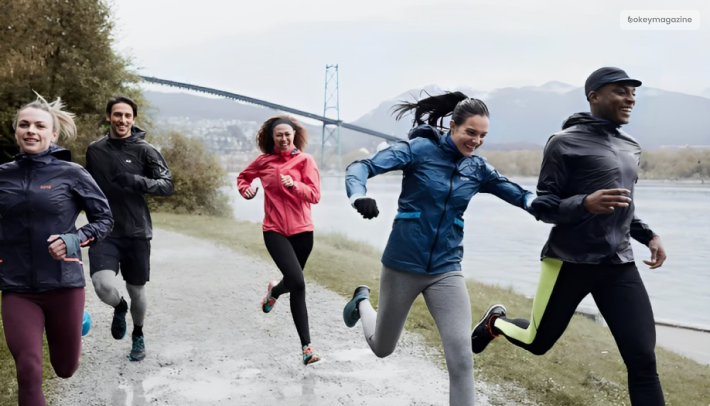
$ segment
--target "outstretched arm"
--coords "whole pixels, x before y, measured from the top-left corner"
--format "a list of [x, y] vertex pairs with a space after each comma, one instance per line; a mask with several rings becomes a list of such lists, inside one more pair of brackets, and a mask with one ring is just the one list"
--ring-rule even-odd
[[366, 185], [367, 179], [390, 171], [405, 169], [411, 161], [412, 157], [411, 149], [409, 143], [405, 142], [399, 142], [375, 154], [372, 158], [355, 161], [348, 166], [346, 170], [346, 191], [352, 205], [359, 198], [365, 197], [367, 193]]
[[375, 154], [372, 158], [356, 161], [349, 165], [346, 170], [346, 191], [352, 205], [365, 219], [371, 219], [378, 216], [379, 211], [375, 200], [366, 196], [367, 190], [365, 186], [368, 178], [394, 170], [401, 170], [406, 168], [411, 162], [412, 156], [410, 144], [406, 142], [399, 142]]
[[484, 169], [485, 173], [485, 182], [482, 186], [480, 191], [484, 193], [489, 193], [494, 195], [510, 204], [528, 211], [531, 201], [535, 198], [535, 194], [523, 188], [519, 185], [502, 176], [491, 165], [487, 164]]

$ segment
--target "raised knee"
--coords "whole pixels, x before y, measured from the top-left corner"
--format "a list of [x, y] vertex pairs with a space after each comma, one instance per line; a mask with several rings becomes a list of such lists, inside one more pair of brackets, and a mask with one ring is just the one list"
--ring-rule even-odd
[[544, 355], [553, 347], [550, 345], [533, 345], [528, 348], [529, 352], [533, 354], [533, 355], [540, 356]]
[[292, 295], [294, 293], [305, 292], [305, 283], [304, 279], [300, 278], [301, 279], [291, 280], [287, 282], [287, 284], [289, 291]]
[[67, 379], [73, 376], [73, 374], [77, 371], [79, 364], [78, 362], [70, 364], [64, 365], [53, 365], [53, 368], [57, 376], [64, 379]]
[[396, 348], [396, 344], [393, 346], [380, 346], [376, 345], [373, 341], [368, 340], [368, 344], [370, 344], [370, 347], [373, 353], [379, 358], [384, 358], [392, 354]]
[[104, 281], [99, 278], [95, 279], [92, 279], [92, 283], [95, 291], [99, 297], [103, 297], [108, 295], [110, 294], [112, 290], [112, 286], [111, 284]]
[[379, 358], [384, 358], [392, 354], [395, 351], [392, 349], [383, 349], [385, 350], [379, 349], [373, 349], [373, 353]]

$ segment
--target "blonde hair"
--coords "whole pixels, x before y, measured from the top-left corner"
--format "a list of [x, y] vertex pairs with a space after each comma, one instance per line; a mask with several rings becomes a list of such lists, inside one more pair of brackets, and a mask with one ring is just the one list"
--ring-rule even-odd
[[42, 96], [35, 92], [37, 96], [36, 100], [25, 105], [18, 110], [13, 121], [12, 127], [15, 131], [20, 112], [28, 108], [34, 108], [48, 112], [52, 118], [53, 126], [53, 132], [57, 132], [58, 140], [70, 141], [76, 138], [77, 134], [77, 128], [74, 119], [75, 115], [73, 113], [63, 110], [65, 106], [64, 102], [59, 98], [52, 102], [47, 102]]

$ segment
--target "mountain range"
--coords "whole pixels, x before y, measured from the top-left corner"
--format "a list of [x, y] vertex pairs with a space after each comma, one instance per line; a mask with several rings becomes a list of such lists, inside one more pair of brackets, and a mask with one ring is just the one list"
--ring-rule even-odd
[[[555, 81], [539, 86], [530, 86], [515, 88], [501, 88], [487, 93], [468, 88], [449, 89], [485, 100], [490, 112], [490, 126], [485, 149], [541, 149], [549, 136], [560, 129], [563, 121], [574, 112], [589, 111], [582, 88]], [[691, 95], [642, 86], [636, 90], [636, 105], [632, 113], [630, 124], [623, 129], [636, 138], [644, 148], [655, 149], [665, 146], [698, 145], [710, 145], [710, 89], [705, 90], [706, 97]], [[205, 119], [234, 119], [261, 122], [274, 115], [274, 111], [267, 108], [221, 99], [202, 97], [184, 93], [167, 93], [148, 91], [144, 95], [162, 117], [188, 117], [192, 120]], [[411, 116], [406, 116], [400, 121], [396, 121], [391, 113], [393, 105], [403, 100], [412, 101], [428, 94], [440, 94], [444, 91], [433, 84], [422, 89], [412, 89], [381, 103], [352, 124], [405, 138], [412, 125]], [[374, 137], [347, 130], [341, 130], [342, 148], [346, 151], [364, 147], [370, 149], [382, 141]], [[308, 126], [312, 139], [321, 137], [321, 126]]]

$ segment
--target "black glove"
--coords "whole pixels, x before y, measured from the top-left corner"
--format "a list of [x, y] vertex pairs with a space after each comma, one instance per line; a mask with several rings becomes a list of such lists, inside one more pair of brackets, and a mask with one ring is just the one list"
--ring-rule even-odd
[[354, 206], [359, 213], [366, 219], [371, 219], [377, 217], [379, 213], [376, 202], [374, 199], [366, 197], [362, 198], [358, 198], [354, 203]]
[[561, 202], [561, 199], [557, 196], [553, 194], [546, 194], [535, 198], [528, 209], [529, 213], [531, 213], [538, 221], [540, 218], [540, 214], [544, 212], [552, 211], [556, 210]]
[[113, 177], [112, 182], [117, 184], [122, 187], [129, 190], [136, 190], [137, 183], [136, 176], [130, 173], [124, 172]]

